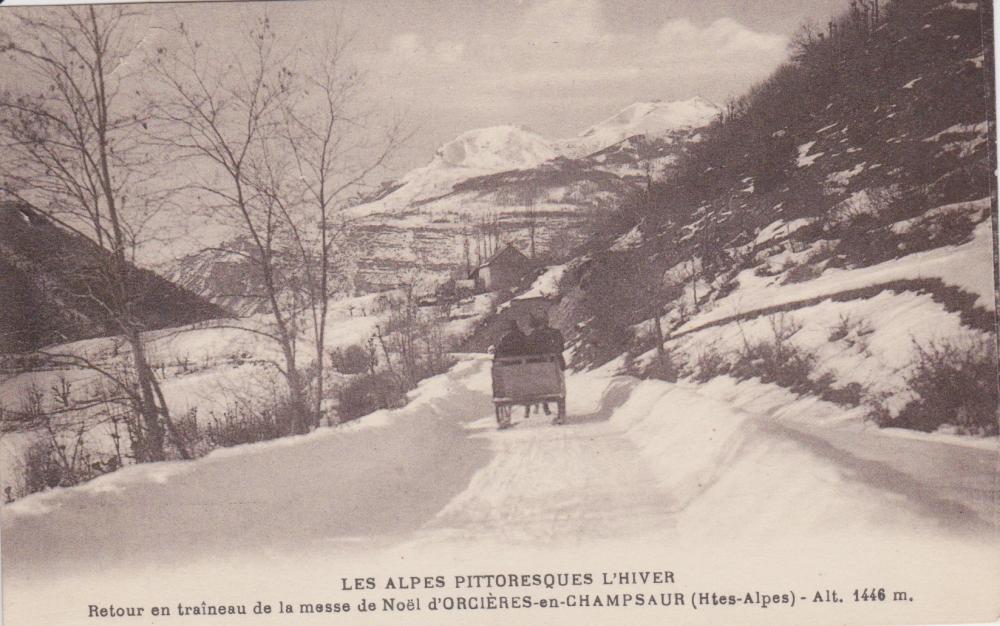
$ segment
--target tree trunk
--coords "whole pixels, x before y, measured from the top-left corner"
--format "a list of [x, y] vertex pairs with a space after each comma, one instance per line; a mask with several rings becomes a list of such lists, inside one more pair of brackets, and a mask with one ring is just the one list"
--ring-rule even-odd
[[658, 311], [654, 313], [653, 322], [654, 320], [654, 328], [657, 342], [656, 346], [658, 359], [660, 363], [661, 367], [666, 367], [667, 363], [666, 357], [665, 346], [664, 348], [665, 338], [659, 313]]
[[139, 396], [141, 400], [138, 407], [142, 423], [142, 450], [135, 451], [137, 459], [146, 462], [153, 462], [165, 460], [164, 445], [165, 435], [159, 412], [157, 408], [153, 387], [150, 378], [151, 372], [145, 356], [140, 334], [137, 330], [133, 329], [126, 335], [131, 347], [135, 371], [139, 387]]
[[289, 392], [290, 433], [295, 434], [306, 434], [312, 421], [310, 414], [311, 410], [307, 401], [304, 382], [295, 362], [294, 354], [288, 342], [283, 342], [282, 348], [285, 357], [286, 367], [285, 376]]

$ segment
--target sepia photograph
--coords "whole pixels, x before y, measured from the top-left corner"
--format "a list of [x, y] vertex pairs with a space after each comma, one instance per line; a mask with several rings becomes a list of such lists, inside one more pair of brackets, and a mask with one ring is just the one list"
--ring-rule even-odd
[[6, 626], [140, 624], [530, 624], [972, 624], [1000, 620], [1000, 379], [995, 47], [993, 0], [298, 0], [13, 4], [0, 2], [0, 623]]

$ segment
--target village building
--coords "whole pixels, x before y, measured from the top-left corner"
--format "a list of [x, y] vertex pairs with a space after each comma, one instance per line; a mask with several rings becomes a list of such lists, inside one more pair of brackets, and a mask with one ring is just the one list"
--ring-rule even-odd
[[505, 289], [516, 285], [534, 266], [530, 259], [511, 243], [506, 246], [477, 267], [470, 273], [469, 278], [474, 281], [477, 289], [483, 291], [495, 291]]

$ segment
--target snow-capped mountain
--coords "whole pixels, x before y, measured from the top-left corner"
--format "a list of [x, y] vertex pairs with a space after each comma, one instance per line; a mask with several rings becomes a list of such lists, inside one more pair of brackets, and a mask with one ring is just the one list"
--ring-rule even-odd
[[525, 127], [508, 125], [484, 128], [468, 131], [440, 147], [435, 156], [434, 163], [448, 166], [487, 170], [525, 169], [555, 157], [557, 153], [547, 139]]
[[706, 126], [718, 117], [720, 110], [716, 105], [700, 97], [695, 97], [688, 100], [668, 102], [656, 101], [636, 103], [625, 108], [613, 116], [583, 131], [578, 137], [561, 142], [559, 146], [564, 155], [574, 157], [585, 156], [601, 150], [634, 136], [642, 136], [670, 140], [669, 134], [679, 131], [688, 131]]
[[[647, 171], [662, 175], [697, 137], [697, 130], [713, 121], [719, 109], [699, 97], [680, 102], [648, 102], [634, 104], [571, 139], [551, 140], [523, 126], [503, 125], [470, 130], [443, 144], [427, 164], [412, 170], [344, 212], [352, 227], [352, 242], [358, 249], [356, 284], [363, 289], [377, 289], [399, 283], [401, 270], [418, 270], [433, 277], [442, 277], [465, 266], [465, 239], [473, 239], [484, 215], [500, 220], [503, 240], [527, 250], [532, 232], [539, 255], [558, 249], [564, 253], [585, 239], [594, 217], [614, 207], [629, 190], [644, 183]], [[182, 284], [234, 307], [232, 277], [251, 280], [252, 272], [239, 272], [240, 259], [199, 258], [197, 254], [178, 263], [175, 274]], [[478, 261], [473, 240], [469, 260], [474, 265]], [[533, 215], [531, 224], [525, 215], [529, 204]]]
[[[470, 130], [441, 146], [427, 165], [412, 170], [371, 200], [351, 210], [355, 216], [404, 210], [418, 202], [429, 201], [449, 194], [466, 181], [496, 173], [532, 169], [555, 159], [579, 160], [591, 156], [593, 160], [579, 164], [585, 169], [596, 167], [622, 175], [638, 175], [648, 160], [670, 155], [673, 143], [682, 144], [695, 137], [695, 131], [707, 125], [718, 116], [719, 108], [701, 97], [673, 102], [656, 101], [635, 103], [570, 139], [550, 140], [524, 126], [506, 125]], [[607, 167], [600, 152], [616, 153]], [[635, 149], [640, 142], [644, 149]]]
[[539, 134], [521, 126], [503, 125], [467, 131], [441, 146], [427, 165], [412, 170], [400, 178], [397, 182], [386, 187], [384, 193], [352, 212], [359, 215], [388, 210], [399, 210], [414, 202], [449, 193], [456, 184], [467, 179], [509, 170], [529, 169], [558, 156], [551, 142]]

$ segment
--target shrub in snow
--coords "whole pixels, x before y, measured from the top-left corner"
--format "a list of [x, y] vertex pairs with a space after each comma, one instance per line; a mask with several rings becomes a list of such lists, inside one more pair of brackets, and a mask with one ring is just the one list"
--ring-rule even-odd
[[[92, 449], [88, 432], [93, 426], [88, 420], [79, 418], [70, 412], [73, 407], [70, 382], [60, 375], [57, 384], [52, 386], [48, 394], [32, 381], [23, 392], [21, 406], [18, 410], [0, 408], [0, 432], [20, 432], [34, 434], [18, 456], [16, 471], [4, 479], [13, 483], [5, 485], [5, 498], [9, 500], [53, 487], [77, 485], [103, 473], [117, 470], [123, 461], [120, 449], [114, 455], [102, 454]], [[96, 397], [94, 405], [106, 411], [102, 416], [115, 426], [117, 417], [109, 409], [113, 405]]]
[[[624, 375], [661, 380], [668, 382], [675, 382], [680, 378], [682, 369], [677, 360], [676, 354], [671, 350], [665, 348], [662, 352], [658, 352], [644, 365], [635, 358], [637, 354], [641, 354], [655, 347], [655, 340], [651, 346], [626, 353], [621, 371]], [[650, 342], [644, 342], [640, 345], [648, 344]]]
[[730, 372], [735, 377], [741, 379], [759, 378], [762, 383], [773, 383], [790, 389], [794, 392], [804, 394], [818, 390], [815, 382], [809, 377], [815, 367], [816, 356], [810, 352], [781, 341], [766, 340], [744, 346]]
[[998, 371], [996, 347], [994, 342], [983, 335], [971, 340], [932, 342], [926, 345], [915, 344], [915, 358], [907, 383], [913, 397], [894, 419], [886, 410], [874, 410], [872, 417], [882, 426], [900, 427], [932, 432], [944, 425], [951, 425], [959, 434], [986, 435], [998, 435]]
[[781, 284], [790, 284], [804, 282], [817, 278], [823, 273], [823, 266], [818, 264], [814, 264], [810, 262], [792, 265], [788, 270]]
[[977, 222], [973, 217], [966, 213], [954, 211], [946, 212], [917, 220], [908, 227], [893, 237], [895, 243], [894, 247], [908, 254], [949, 245], [958, 245], [971, 239]]
[[51, 447], [47, 441], [36, 441], [27, 447], [21, 456], [20, 462], [21, 476], [21, 483], [17, 488], [18, 495], [22, 496], [58, 486], [63, 483], [64, 477], [62, 468], [52, 453]]
[[850, 217], [839, 223], [835, 230], [839, 242], [835, 251], [837, 261], [844, 261], [846, 266], [867, 266], [891, 259], [899, 254], [895, 247], [887, 244], [888, 231], [878, 216], [867, 213], [861, 213]]
[[36, 440], [26, 447], [17, 461], [18, 475], [12, 477], [15, 484], [5, 486], [5, 497], [9, 501], [17, 497], [23, 497], [29, 494], [60, 486], [65, 487], [80, 484], [103, 473], [119, 469], [116, 457], [106, 457], [91, 454], [79, 436], [74, 443], [68, 445], [51, 438]]
[[812, 352], [794, 344], [791, 339], [802, 327], [802, 323], [781, 313], [769, 317], [771, 336], [756, 340], [744, 339], [742, 348], [727, 356], [710, 346], [696, 354], [691, 376], [697, 382], [705, 382], [717, 376], [728, 374], [740, 380], [759, 379], [762, 383], [779, 385], [799, 394], [813, 394], [831, 402], [855, 406], [860, 403], [865, 390], [857, 383], [835, 388], [833, 375], [828, 372], [818, 373], [816, 369], [817, 356]]
[[849, 314], [840, 314], [837, 323], [831, 328], [831, 332], [827, 339], [831, 342], [843, 341], [850, 347], [857, 347], [862, 352], [866, 352], [868, 348], [868, 335], [872, 334], [874, 330], [868, 320], [852, 318]]
[[731, 366], [727, 359], [713, 346], [709, 346], [695, 354], [694, 371], [691, 377], [698, 382], [706, 382], [716, 377], [729, 373]]
[[821, 387], [820, 392], [820, 397], [826, 401], [845, 406], [855, 407], [862, 404], [866, 396], [867, 391], [865, 387], [859, 383], [855, 382], [851, 382], [841, 387], [832, 387], [832, 375], [826, 374], [814, 383]]
[[174, 430], [176, 437], [180, 438], [192, 456], [196, 458], [208, 453], [213, 446], [203, 435], [202, 430], [198, 421], [198, 411], [197, 407], [191, 407], [187, 412], [178, 417], [174, 418]]
[[353, 420], [380, 409], [400, 407], [405, 401], [405, 384], [395, 375], [387, 371], [382, 371], [374, 374], [368, 374], [362, 375], [350, 381], [339, 393], [339, 405], [338, 410], [341, 421]]
[[352, 345], [345, 348], [340, 348], [330, 351], [330, 362], [334, 369], [343, 374], [361, 374], [369, 371], [372, 366], [372, 359], [375, 355], [360, 345]]
[[246, 408], [240, 412], [232, 408], [226, 409], [221, 418], [214, 415], [204, 430], [204, 437], [212, 447], [227, 447], [279, 438], [287, 434], [282, 425], [282, 412], [287, 410], [287, 405], [279, 402], [273, 407], [257, 410]]

